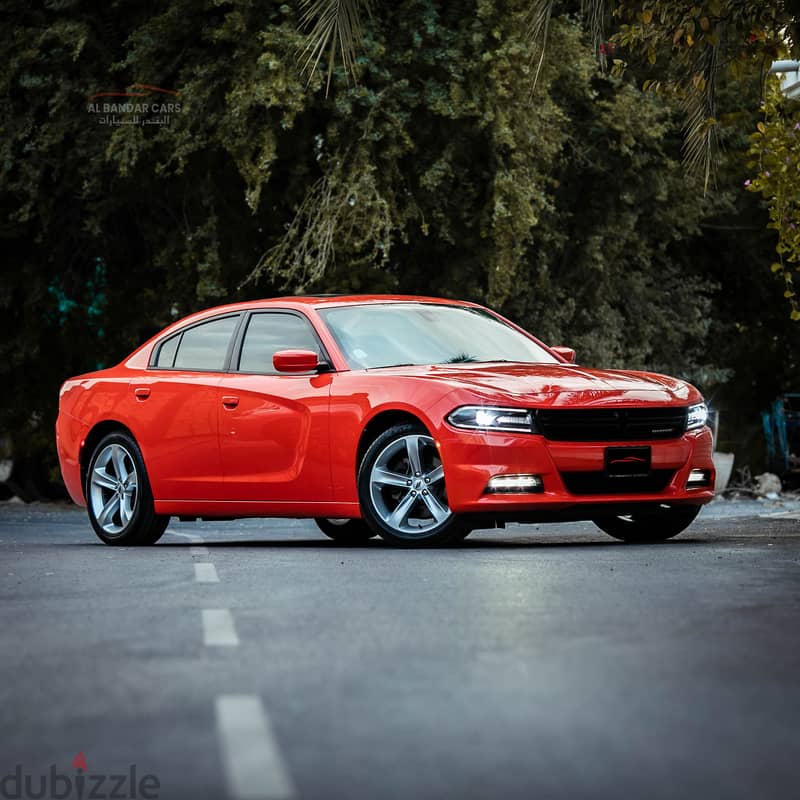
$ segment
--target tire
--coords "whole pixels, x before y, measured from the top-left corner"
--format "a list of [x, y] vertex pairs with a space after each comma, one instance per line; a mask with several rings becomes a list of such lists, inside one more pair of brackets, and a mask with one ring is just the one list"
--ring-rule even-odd
[[152, 545], [163, 535], [169, 521], [169, 516], [157, 515], [154, 510], [153, 498], [140, 449], [134, 439], [129, 435], [120, 431], [106, 436], [99, 442], [92, 454], [86, 476], [85, 493], [89, 518], [95, 533], [105, 544], [125, 546]]
[[603, 531], [613, 537], [631, 543], [652, 543], [666, 540], [679, 534], [689, 526], [699, 513], [701, 506], [681, 506], [665, 507], [657, 506], [651, 509], [624, 516], [597, 517], [592, 521]]
[[377, 535], [362, 519], [340, 519], [316, 518], [315, 521], [320, 530], [328, 537], [341, 544], [356, 544], [363, 543]]
[[440, 546], [461, 541], [464, 528], [460, 519], [452, 513], [447, 502], [442, 464], [433, 439], [423, 426], [415, 424], [399, 424], [385, 431], [370, 445], [362, 460], [358, 475], [358, 489], [363, 518], [370, 528], [390, 544], [401, 546]]

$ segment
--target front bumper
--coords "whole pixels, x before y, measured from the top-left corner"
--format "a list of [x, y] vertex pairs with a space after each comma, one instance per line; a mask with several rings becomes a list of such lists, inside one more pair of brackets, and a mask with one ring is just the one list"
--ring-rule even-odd
[[[715, 472], [712, 457], [712, 433], [707, 427], [685, 433], [677, 439], [648, 441], [568, 442], [547, 440], [543, 435], [456, 430], [444, 425], [436, 437], [445, 470], [445, 476], [449, 505], [454, 512], [465, 514], [485, 514], [511, 518], [528, 512], [562, 514], [577, 518], [587, 518], [606, 509], [608, 513], [644, 503], [704, 504], [713, 499]], [[665, 476], [665, 488], [630, 491], [591, 491], [571, 492], [567, 487], [566, 475], [586, 477], [591, 487], [593, 475], [598, 477], [597, 484], [603, 485], [606, 447], [650, 446], [651, 450], [651, 470]], [[536, 474], [543, 480], [543, 491], [529, 494], [486, 493], [486, 487], [492, 477], [507, 474]], [[708, 471], [709, 485], [701, 488], [686, 488], [692, 469]]]

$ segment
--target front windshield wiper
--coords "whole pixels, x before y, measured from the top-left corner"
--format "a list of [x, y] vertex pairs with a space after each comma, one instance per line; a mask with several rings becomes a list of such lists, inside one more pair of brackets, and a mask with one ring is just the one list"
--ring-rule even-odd
[[451, 359], [441, 362], [431, 362], [427, 363], [419, 362], [412, 362], [382, 365], [366, 367], [363, 369], [384, 369], [411, 366], [419, 366], [454, 365], [470, 363], [478, 363], [482, 364], [501, 363], [521, 364], [538, 363], [541, 362], [524, 362], [516, 360], [506, 359], [480, 359], [471, 357], [467, 358], [462, 358], [458, 357], [455, 359]]
[[471, 358], [467, 359], [449, 360], [446, 362], [441, 362], [446, 364], [457, 363], [529, 363], [527, 362], [520, 362], [515, 360], [505, 359], [486, 359]]
[[463, 353], [454, 356], [441, 363], [449, 364], [458, 363], [474, 363], [479, 361], [479, 359], [473, 356], [471, 356], [465, 353]]

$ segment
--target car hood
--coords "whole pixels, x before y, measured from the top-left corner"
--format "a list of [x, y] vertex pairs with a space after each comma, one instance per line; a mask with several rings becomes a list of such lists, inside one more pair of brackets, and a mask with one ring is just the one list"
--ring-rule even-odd
[[454, 390], [459, 389], [467, 390], [485, 400], [518, 403], [529, 402], [545, 405], [576, 405], [645, 403], [679, 405], [702, 400], [696, 389], [686, 382], [666, 376], [648, 372], [594, 369], [568, 364], [495, 363], [390, 367], [381, 369], [381, 373], [441, 381]]

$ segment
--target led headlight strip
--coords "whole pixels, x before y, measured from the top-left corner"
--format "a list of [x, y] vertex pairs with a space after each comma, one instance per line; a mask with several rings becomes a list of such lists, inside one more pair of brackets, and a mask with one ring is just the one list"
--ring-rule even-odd
[[699, 428], [704, 426], [708, 419], [708, 409], [705, 403], [699, 403], [689, 407], [687, 418], [687, 430]]
[[531, 412], [525, 409], [487, 406], [463, 406], [456, 409], [448, 415], [447, 420], [450, 424], [457, 428], [473, 430], [498, 431], [508, 431], [530, 433], [534, 433], [535, 429]]

